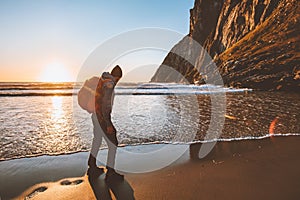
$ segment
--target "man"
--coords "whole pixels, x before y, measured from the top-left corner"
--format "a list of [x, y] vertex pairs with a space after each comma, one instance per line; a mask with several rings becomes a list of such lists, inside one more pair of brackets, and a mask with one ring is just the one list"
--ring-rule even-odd
[[95, 96], [95, 111], [92, 115], [92, 120], [94, 128], [93, 130], [94, 136], [92, 144], [92, 148], [88, 162], [89, 169], [88, 170], [88, 175], [95, 176], [99, 176], [104, 172], [103, 168], [98, 168], [96, 164], [96, 158], [102, 141], [103, 136], [108, 146], [108, 153], [106, 166], [107, 170], [105, 180], [123, 180], [124, 176], [116, 172], [114, 168], [115, 164], [115, 159], [118, 142], [116, 135], [116, 130], [111, 120], [111, 115], [112, 107], [114, 96], [114, 89], [116, 85], [122, 76], [122, 72], [121, 68], [117, 65], [110, 73], [106, 72], [103, 73], [98, 83]]

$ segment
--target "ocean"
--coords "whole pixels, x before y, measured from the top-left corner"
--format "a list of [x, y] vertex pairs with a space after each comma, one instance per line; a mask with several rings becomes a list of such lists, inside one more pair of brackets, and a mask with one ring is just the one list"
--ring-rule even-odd
[[[210, 85], [192, 85], [157, 83], [120, 83], [115, 90], [115, 97], [112, 118], [117, 130], [120, 145], [131, 145], [161, 143], [170, 143], [174, 144], [183, 143], [207, 142], [212, 140], [221, 141], [226, 141], [247, 139], [260, 139], [266, 137], [300, 135], [300, 94], [290, 93], [253, 91], [249, 89], [236, 89]], [[59, 155], [90, 150], [93, 136], [93, 128], [90, 114], [80, 108], [77, 103], [77, 93], [82, 83], [33, 83], [0, 83], [0, 160], [5, 160], [17, 158], [44, 155]], [[212, 134], [208, 134], [209, 130], [213, 130]], [[105, 141], [102, 148], [106, 147]]]

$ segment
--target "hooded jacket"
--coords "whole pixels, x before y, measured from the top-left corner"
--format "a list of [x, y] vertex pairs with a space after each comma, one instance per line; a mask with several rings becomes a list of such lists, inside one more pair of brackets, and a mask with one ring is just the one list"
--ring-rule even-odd
[[114, 89], [116, 84], [113, 77], [110, 73], [106, 72], [104, 72], [101, 77], [101, 81], [99, 81], [99, 82], [96, 89], [95, 104], [95, 109], [98, 120], [104, 132], [106, 131], [107, 127], [114, 127], [111, 120], [111, 115], [114, 96]]

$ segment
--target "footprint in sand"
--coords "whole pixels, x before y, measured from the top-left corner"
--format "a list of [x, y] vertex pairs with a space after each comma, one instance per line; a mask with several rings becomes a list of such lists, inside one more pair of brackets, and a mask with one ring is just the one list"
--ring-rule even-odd
[[33, 191], [28, 195], [27, 195], [25, 199], [30, 199], [37, 195], [37, 194], [45, 191], [46, 189], [47, 191], [47, 187], [40, 187], [38, 188]]
[[74, 181], [65, 180], [59, 183], [62, 185], [77, 185], [83, 182], [83, 180], [79, 179]]

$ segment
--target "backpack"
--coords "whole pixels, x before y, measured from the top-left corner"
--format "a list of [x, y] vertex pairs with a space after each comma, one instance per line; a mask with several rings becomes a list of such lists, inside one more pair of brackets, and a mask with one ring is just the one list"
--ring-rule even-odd
[[78, 100], [78, 103], [81, 108], [85, 110], [89, 113], [94, 113], [95, 111], [95, 99], [96, 91], [98, 84], [99, 83], [99, 86], [103, 86], [99, 82], [100, 80], [102, 84], [102, 79], [98, 77], [93, 77], [87, 80], [86, 80], [82, 87], [80, 89], [77, 96]]

